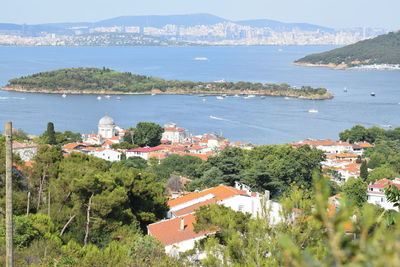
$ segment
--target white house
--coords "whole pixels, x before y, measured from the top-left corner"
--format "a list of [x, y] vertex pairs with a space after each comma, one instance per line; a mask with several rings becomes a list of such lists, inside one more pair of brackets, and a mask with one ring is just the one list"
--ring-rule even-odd
[[384, 192], [384, 189], [388, 188], [391, 184], [395, 186], [400, 189], [400, 178], [397, 178], [393, 180], [386, 179], [382, 179], [377, 181], [373, 184], [368, 185], [367, 196], [367, 202], [381, 207], [387, 210], [394, 210], [398, 211], [398, 207], [394, 207], [393, 203], [389, 202]]
[[177, 125], [173, 123], [169, 123], [164, 125], [164, 131], [162, 135], [162, 141], [169, 141], [173, 143], [183, 143], [188, 140], [189, 137], [190, 139], [190, 134], [187, 130], [183, 129], [185, 128], [177, 127]]
[[307, 145], [311, 146], [311, 147], [319, 149], [327, 153], [337, 154], [340, 153], [353, 152], [353, 147], [351, 143], [339, 141], [333, 142], [333, 141], [329, 139], [323, 140], [319, 140], [307, 139], [296, 143], [293, 143], [294, 146]]
[[181, 197], [169, 200], [168, 204], [170, 209], [167, 215], [168, 219], [152, 224], [148, 225], [148, 233], [154, 236], [164, 244], [167, 253], [171, 255], [193, 249], [196, 240], [203, 238], [208, 234], [212, 234], [213, 232], [194, 233], [192, 224], [195, 220], [194, 211], [202, 206], [213, 204], [218, 204], [223, 205], [237, 211], [249, 214], [254, 217], [267, 215], [271, 224], [279, 223], [282, 219], [281, 214], [281, 205], [277, 202], [269, 200], [269, 191], [262, 195], [256, 192], [252, 192], [249, 187], [243, 184], [237, 183], [233, 187], [221, 185], [198, 192], [193, 192]]
[[157, 147], [150, 148], [146, 147], [142, 147], [144, 148], [131, 149], [126, 152], [126, 156], [127, 158], [134, 157], [140, 157], [146, 160], [148, 160], [149, 159], [151, 154], [157, 151], [163, 150], [161, 148]]
[[12, 144], [13, 152], [19, 155], [23, 161], [32, 161], [35, 156], [36, 156], [37, 152], [38, 145], [34, 143], [22, 143], [15, 141], [13, 141]]
[[110, 161], [120, 161], [121, 159], [122, 153], [118, 151], [112, 149], [102, 148], [95, 148], [97, 149], [88, 152], [88, 154], [105, 160]]

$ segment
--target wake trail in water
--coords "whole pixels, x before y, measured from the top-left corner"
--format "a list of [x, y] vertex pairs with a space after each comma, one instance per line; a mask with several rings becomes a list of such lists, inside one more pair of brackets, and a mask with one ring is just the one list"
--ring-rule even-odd
[[19, 100], [26, 100], [26, 98], [24, 97], [4, 97], [0, 96], [0, 100], [8, 100], [12, 99]]
[[213, 116], [209, 116], [210, 119], [224, 121], [237, 124], [240, 124], [240, 122], [235, 121], [227, 119], [226, 119], [219, 117]]

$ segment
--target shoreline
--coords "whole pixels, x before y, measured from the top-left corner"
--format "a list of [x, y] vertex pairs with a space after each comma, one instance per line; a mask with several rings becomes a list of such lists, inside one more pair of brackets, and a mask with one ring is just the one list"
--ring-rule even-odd
[[[293, 94], [280, 94], [280, 92], [270, 92], [248, 91], [231, 91], [227, 90], [227, 91], [212, 92], [208, 91], [198, 91], [190, 93], [185, 91], [171, 91], [167, 92], [157, 91], [155, 95], [198, 95], [202, 94], [206, 96], [216, 96], [224, 94], [231, 95], [239, 94], [240, 95], [244, 95], [253, 94], [259, 96], [263, 96], [286, 97], [295, 98], [309, 100], [326, 100], [334, 98], [334, 95], [330, 93], [327, 93], [323, 95], [315, 95], [305, 96]], [[147, 92], [126, 92], [104, 91], [105, 90], [97, 91], [93, 91], [65, 90], [36, 90], [20, 88], [2, 87], [0, 90], [27, 93], [54, 94], [87, 95], [150, 95], [153, 93], [151, 91]]]
[[321, 67], [339, 70], [400, 70], [400, 64], [376, 64], [362, 65], [351, 67], [350, 67], [346, 64], [339, 64], [339, 65], [332, 63], [326, 64], [318, 63], [294, 62], [292, 64], [297, 66], [312, 67]]

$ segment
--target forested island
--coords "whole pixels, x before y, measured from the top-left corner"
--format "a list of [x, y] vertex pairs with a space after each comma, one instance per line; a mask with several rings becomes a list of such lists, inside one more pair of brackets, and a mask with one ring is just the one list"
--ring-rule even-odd
[[334, 96], [324, 88], [313, 88], [309, 86], [303, 86], [300, 88], [295, 88], [287, 84], [268, 84], [245, 82], [230, 82], [224, 81], [204, 82], [169, 80], [142, 75], [138, 75], [127, 72], [120, 72], [106, 68], [69, 68], [39, 73], [10, 80], [3, 90], [26, 92], [45, 93], [88, 94], [148, 94], [152, 93], [163, 94], [208, 94], [212, 95], [225, 94], [250, 94], [272, 96], [281, 96], [308, 99], [329, 99]]
[[341, 69], [354, 68], [366, 68], [385, 69], [389, 68], [400, 69], [400, 31], [399, 31], [381, 35], [375, 38], [361, 41], [354, 44], [324, 52], [322, 53], [312, 54], [295, 61], [293, 64], [307, 66], [323, 66]]

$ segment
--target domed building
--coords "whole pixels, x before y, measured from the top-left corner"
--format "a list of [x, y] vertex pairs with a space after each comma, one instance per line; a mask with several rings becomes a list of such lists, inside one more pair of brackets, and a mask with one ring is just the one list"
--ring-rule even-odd
[[103, 138], [111, 138], [115, 136], [116, 135], [115, 124], [114, 120], [110, 117], [107, 115], [106, 115], [99, 120], [98, 129], [98, 135]]

